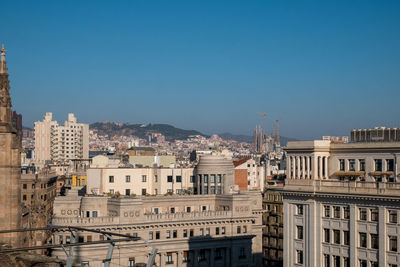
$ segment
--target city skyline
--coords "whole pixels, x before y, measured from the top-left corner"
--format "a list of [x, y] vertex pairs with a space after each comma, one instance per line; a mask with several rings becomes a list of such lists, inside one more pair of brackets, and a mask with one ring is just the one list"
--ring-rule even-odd
[[[137, 123], [164, 123], [185, 129], [194, 129], [206, 134], [229, 132], [250, 135], [254, 127], [262, 124], [262, 118], [255, 112], [266, 112], [269, 133], [276, 118], [281, 120], [281, 135], [301, 139], [319, 138], [323, 135], [348, 135], [351, 129], [379, 126], [398, 127], [396, 99], [400, 98], [398, 69], [400, 36], [397, 29], [400, 23], [398, 16], [399, 6], [398, 2], [372, 3], [309, 3], [219, 2], [186, 3], [174, 2], [152, 4], [140, 2], [108, 4], [96, 1], [96, 7], [84, 2], [77, 7], [74, 3], [26, 2], [24, 11], [11, 1], [6, 1], [2, 6], [7, 27], [2, 28], [0, 41], [6, 45], [14, 109], [23, 115], [24, 125], [32, 127], [34, 121], [40, 121], [46, 112], [52, 111], [57, 121], [64, 121], [68, 112], [75, 113], [83, 123], [106, 121]], [[377, 108], [378, 103], [385, 103], [385, 108]]]

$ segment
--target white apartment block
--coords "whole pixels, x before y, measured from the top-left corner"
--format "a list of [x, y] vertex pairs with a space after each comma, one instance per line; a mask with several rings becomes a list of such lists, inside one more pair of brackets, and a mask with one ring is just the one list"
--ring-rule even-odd
[[284, 267], [291, 267], [296, 266], [321, 267], [355, 266], [362, 267], [400, 267], [400, 219], [400, 185], [399, 181], [400, 165], [400, 142], [347, 143], [337, 143], [319, 140], [320, 141], [305, 141], [289, 142], [286, 149], [287, 155], [287, 178], [282, 192], [284, 209]]
[[260, 190], [262, 193], [264, 190], [264, 186], [266, 179], [266, 168], [264, 164], [259, 164], [257, 160], [252, 158], [247, 158], [247, 160], [245, 159], [239, 160], [235, 162], [235, 170], [246, 170], [247, 174], [247, 181], [248, 189], [251, 190]]
[[101, 194], [108, 193], [115, 194], [118, 192], [122, 195], [157, 195], [169, 193], [177, 194], [181, 194], [187, 191], [193, 192], [194, 182], [194, 168], [174, 168], [154, 167], [132, 168], [105, 167], [101, 168], [93, 167], [88, 169], [87, 174], [87, 188], [86, 192], [89, 194]]
[[64, 125], [59, 125], [57, 121], [53, 121], [51, 112], [47, 112], [43, 120], [35, 122], [34, 126], [35, 128], [35, 155], [37, 163], [43, 164], [47, 161], [60, 162], [65, 162], [74, 159], [87, 159], [89, 156], [89, 124], [78, 123], [76, 118], [73, 113], [68, 114], [68, 120], [64, 122]]

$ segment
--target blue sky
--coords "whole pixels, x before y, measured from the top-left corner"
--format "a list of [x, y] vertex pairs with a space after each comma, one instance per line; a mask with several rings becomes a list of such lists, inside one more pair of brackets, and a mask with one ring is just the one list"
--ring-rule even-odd
[[41, 120], [46, 111], [52, 111], [59, 122], [65, 120], [68, 112], [74, 112], [81, 122], [112, 121], [138, 123], [168, 123], [186, 129], [195, 129], [208, 134], [226, 132], [250, 135], [255, 125], [263, 122], [258, 112], [267, 112], [267, 129], [272, 128], [272, 120], [281, 119], [281, 135], [303, 139], [318, 138], [323, 135], [347, 135], [351, 129], [378, 126], [399, 126], [400, 72], [400, 1], [170, 1], [1, 1], [2, 24], [0, 28], [0, 42], [6, 43], [13, 107], [23, 115], [24, 125], [32, 126], [34, 121]]

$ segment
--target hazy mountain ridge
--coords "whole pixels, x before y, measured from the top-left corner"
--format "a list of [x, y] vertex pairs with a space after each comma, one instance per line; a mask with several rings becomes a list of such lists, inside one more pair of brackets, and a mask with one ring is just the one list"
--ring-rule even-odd
[[199, 135], [203, 136], [208, 137], [208, 136], [198, 131], [194, 130], [186, 130], [178, 128], [168, 124], [133, 124], [123, 123], [125, 124], [110, 122], [97, 122], [89, 125], [90, 129], [96, 129], [100, 135], [119, 136], [127, 136], [132, 135], [141, 138], [145, 139], [148, 134], [155, 133], [160, 133], [164, 135], [167, 141], [182, 140], [186, 139], [192, 135]]

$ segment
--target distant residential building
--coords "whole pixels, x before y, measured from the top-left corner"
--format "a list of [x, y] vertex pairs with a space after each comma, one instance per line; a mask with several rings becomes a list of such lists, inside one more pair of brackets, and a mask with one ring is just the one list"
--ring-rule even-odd
[[286, 149], [287, 155], [287, 173], [284, 187], [282, 191], [284, 210], [284, 267], [301, 266], [317, 267], [322, 266], [398, 266], [400, 257], [399, 243], [400, 194], [400, 142], [381, 142], [377, 141], [371, 142], [367, 140], [363, 142], [337, 143], [321, 140], [288, 142]]
[[257, 190], [264, 191], [265, 175], [265, 165], [259, 163], [256, 159], [250, 158], [243, 158], [233, 162], [235, 167], [234, 166], [235, 176], [235, 182], [239, 187], [240, 190]]
[[284, 226], [283, 221], [283, 199], [280, 193], [281, 186], [277, 187], [267, 187], [264, 192], [263, 203], [263, 207], [264, 211], [263, 216], [263, 266], [274, 267], [283, 267], [283, 230]]
[[[57, 180], [58, 176], [53, 172], [44, 171], [37, 173], [32, 168], [30, 173], [28, 168], [26, 173], [21, 174], [21, 193], [20, 197], [23, 204], [23, 216], [26, 218], [24, 228], [40, 228], [47, 227], [48, 223], [49, 223], [53, 213], [53, 206], [54, 200], [57, 194]], [[23, 244], [25, 246], [35, 246], [47, 244], [51, 237], [50, 233], [46, 231], [35, 231], [31, 233], [24, 233]]]
[[322, 140], [329, 141], [345, 143], [348, 143], [349, 139], [349, 137], [347, 136], [324, 136], [323, 135]]
[[354, 142], [400, 142], [400, 128], [374, 127], [376, 128], [364, 129], [353, 129], [351, 132], [351, 141]]
[[73, 113], [68, 114], [68, 119], [63, 125], [59, 125], [57, 121], [53, 121], [51, 112], [47, 112], [43, 121], [39, 121], [35, 122], [35, 153], [36, 161], [40, 164], [44, 164], [48, 162], [67, 162], [72, 159], [89, 159], [89, 128], [88, 124], [78, 123], [76, 118]]
[[154, 156], [156, 152], [154, 148], [150, 147], [132, 147], [128, 149], [127, 152], [129, 155], [130, 156]]

